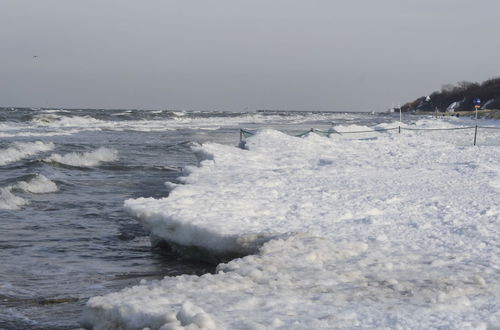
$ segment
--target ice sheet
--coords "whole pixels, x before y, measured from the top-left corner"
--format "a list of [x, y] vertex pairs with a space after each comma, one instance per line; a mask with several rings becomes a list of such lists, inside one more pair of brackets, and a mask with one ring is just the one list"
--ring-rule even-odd
[[[181, 245], [194, 246], [216, 253], [247, 253], [252, 255], [219, 265], [217, 274], [167, 278], [89, 300], [82, 322], [86, 327], [135, 329], [200, 328], [257, 329], [277, 328], [290, 329], [378, 327], [403, 328], [484, 328], [500, 325], [500, 247], [498, 243], [500, 204], [500, 150], [498, 146], [458, 146], [447, 138], [446, 132], [427, 135], [412, 131], [380, 133], [359, 137], [334, 134], [329, 139], [312, 134], [303, 138], [291, 137], [273, 130], [263, 130], [246, 141], [247, 150], [209, 143], [195, 149], [201, 160], [201, 167], [190, 169], [183, 185], [177, 186], [168, 198], [127, 200], [125, 205], [154, 235]], [[417, 122], [418, 127], [453, 127], [453, 124], [436, 121]]]

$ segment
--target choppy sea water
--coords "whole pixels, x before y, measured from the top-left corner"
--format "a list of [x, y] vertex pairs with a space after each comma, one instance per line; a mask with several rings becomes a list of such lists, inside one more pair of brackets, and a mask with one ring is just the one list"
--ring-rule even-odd
[[129, 198], [168, 196], [169, 190], [165, 182], [176, 182], [186, 166], [197, 166], [197, 161], [189, 147], [191, 143], [216, 142], [236, 146], [239, 141], [239, 128], [253, 129], [271, 127], [292, 133], [300, 133], [310, 128], [327, 129], [333, 124], [373, 125], [394, 120], [389, 114], [291, 112], [272, 111], [253, 113], [165, 111], [142, 110], [36, 109], [0, 108], [0, 329], [76, 329], [82, 308], [89, 297], [104, 294], [137, 284], [142, 278], [159, 278], [184, 274], [200, 274], [213, 271], [213, 266], [205, 263], [184, 260], [178, 256], [152, 249], [148, 234], [134, 219], [123, 211], [123, 201]]

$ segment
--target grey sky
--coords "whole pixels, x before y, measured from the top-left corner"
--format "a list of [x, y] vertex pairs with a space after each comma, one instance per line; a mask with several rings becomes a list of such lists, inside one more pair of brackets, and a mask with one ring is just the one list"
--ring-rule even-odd
[[393, 103], [408, 101], [438, 89], [444, 84], [465, 80], [480, 81], [500, 75], [500, 1], [496, 0], [300, 0], [181, 0], [177, 1], [161, 0], [0, 0], [0, 106], [202, 109], [241, 110], [246, 109], [351, 110], [385, 110]]

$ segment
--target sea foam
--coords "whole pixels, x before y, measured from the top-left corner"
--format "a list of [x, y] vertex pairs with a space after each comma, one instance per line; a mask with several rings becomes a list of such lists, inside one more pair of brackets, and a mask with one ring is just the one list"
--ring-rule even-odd
[[0, 150], [0, 165], [6, 165], [34, 155], [38, 153], [45, 152], [49, 151], [54, 149], [54, 143], [46, 143], [39, 141], [34, 142], [14, 142], [11, 147], [6, 149]]
[[102, 120], [96, 119], [90, 116], [62, 116], [50, 113], [36, 116], [32, 121], [32, 123], [42, 126], [72, 127], [84, 127], [89, 125], [93, 125], [105, 123]]
[[38, 174], [29, 181], [21, 181], [15, 184], [0, 188], [0, 209], [9, 210], [17, 210], [30, 203], [28, 199], [15, 195], [15, 193], [21, 193], [42, 194], [56, 192], [59, 190], [55, 183], [43, 175]]
[[6, 187], [4, 188], [0, 188], [0, 209], [7, 210], [17, 210], [28, 203], [28, 201], [22, 198], [17, 196], [12, 193], [12, 187]]
[[22, 190], [26, 192], [37, 194], [50, 193], [55, 192], [59, 190], [56, 184], [52, 181], [46, 177], [38, 173], [34, 178], [27, 182], [21, 181], [12, 187]]
[[90, 167], [99, 166], [101, 163], [114, 161], [118, 159], [118, 151], [110, 148], [101, 147], [93, 151], [82, 153], [71, 153], [63, 155], [57, 154], [53, 154], [49, 157], [44, 160], [50, 162], [54, 162], [66, 165], [78, 167]]

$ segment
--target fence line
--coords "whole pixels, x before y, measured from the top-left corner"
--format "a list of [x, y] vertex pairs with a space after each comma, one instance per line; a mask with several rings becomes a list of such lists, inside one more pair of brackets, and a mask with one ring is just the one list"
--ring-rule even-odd
[[433, 131], [441, 131], [458, 130], [475, 129], [476, 126], [471, 126], [469, 127], [450, 128], [419, 128], [402, 128], [403, 130], [416, 131], [426, 131], [424, 130]]
[[[343, 132], [335, 130], [333, 128], [326, 131], [312, 128], [308, 131], [293, 136], [300, 137], [304, 136], [310, 133], [315, 133], [324, 134], [328, 137], [333, 134], [337, 134], [341, 135], [346, 134], [369, 133], [376, 132], [383, 132], [397, 130], [400, 134], [402, 130], [413, 131], [441, 131], [462, 130], [475, 129], [473, 145], [476, 145], [478, 129], [500, 129], [500, 127], [486, 126], [482, 126], [474, 125], [476, 126], [471, 126], [452, 128], [408, 128], [399, 126], [397, 127], [382, 129], [378, 129], [358, 131], [345, 131]], [[255, 135], [255, 132], [245, 129], [240, 129], [240, 143], [246, 138], [250, 136]]]
[[478, 128], [489, 129], [500, 129], [500, 127], [496, 127], [482, 126], [478, 126]]

